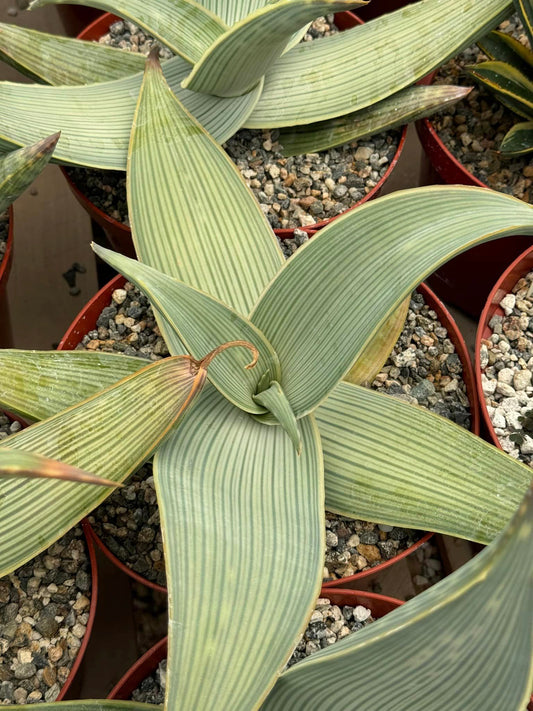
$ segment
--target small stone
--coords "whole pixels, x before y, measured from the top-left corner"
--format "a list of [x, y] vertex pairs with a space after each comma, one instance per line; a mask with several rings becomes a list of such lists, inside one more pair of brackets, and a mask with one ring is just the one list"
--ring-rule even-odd
[[375, 563], [381, 561], [381, 555], [379, 549], [374, 545], [369, 545], [361, 544], [357, 546], [358, 552], [370, 563]]
[[532, 377], [532, 372], [527, 369], [515, 371], [513, 378], [513, 385], [515, 390], [520, 391], [524, 390], [531, 385]]
[[513, 387], [505, 383], [498, 382], [496, 389], [496, 392], [502, 395], [506, 398], [510, 398], [515, 396], [516, 392]]
[[353, 611], [353, 616], [357, 621], [362, 622], [368, 619], [371, 615], [371, 611], [363, 606], [357, 605]]
[[516, 303], [516, 296], [513, 294], [507, 294], [500, 302], [500, 306], [504, 311], [506, 315], [510, 315], [512, 313]]
[[112, 296], [113, 301], [117, 304], [120, 305], [125, 301], [128, 295], [127, 293], [128, 292], [123, 289], [117, 289], [113, 291]]
[[365, 162], [369, 160], [372, 154], [372, 150], [370, 148], [364, 147], [359, 147], [356, 151], [355, 156], [354, 156], [356, 161], [363, 161]]
[[24, 663], [22, 664], [15, 662], [14, 667], [14, 678], [21, 680], [28, 679], [34, 676], [37, 671], [37, 667], [32, 663]]

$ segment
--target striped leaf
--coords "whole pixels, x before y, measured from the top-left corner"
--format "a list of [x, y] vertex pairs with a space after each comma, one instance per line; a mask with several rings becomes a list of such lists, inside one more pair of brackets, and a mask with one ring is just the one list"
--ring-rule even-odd
[[[270, 386], [266, 389], [254, 396], [254, 401], [263, 406], [273, 417], [275, 423], [279, 423], [289, 435], [298, 455], [300, 455], [302, 450], [302, 440], [297, 421], [294, 415], [280, 385], [277, 381], [271, 381]], [[261, 416], [259, 416], [257, 421], [261, 421]]]
[[533, 121], [517, 123], [507, 132], [500, 145], [500, 151], [506, 155], [522, 155], [533, 151]]
[[259, 9], [268, 5], [272, 0], [199, 0], [200, 4], [220, 17], [229, 27], [233, 25]]
[[497, 61], [490, 61], [465, 67], [469, 74], [493, 93], [509, 108], [525, 118], [533, 118], [533, 83], [523, 74], [510, 65]]
[[90, 42], [83, 42], [79, 40], [50, 34], [31, 29], [0, 23], [0, 58], [27, 76], [39, 82], [54, 85], [75, 85], [112, 80], [142, 71], [144, 67], [144, 57], [139, 54]]
[[249, 128], [269, 128], [312, 123], [360, 110], [390, 96], [420, 79], [492, 29], [509, 15], [513, 4], [504, 0], [465, 0], [458, 2], [447, 0], [423, 0], [349, 30], [308, 43], [302, 43], [280, 58], [267, 74], [262, 96], [244, 125]]
[[24, 478], [57, 479], [71, 482], [84, 483], [114, 488], [119, 487], [119, 483], [83, 471], [75, 467], [34, 454], [21, 451], [13, 451], [5, 447], [0, 450], [0, 478]]
[[295, 414], [299, 417], [313, 410], [348, 372], [365, 347], [387, 318], [425, 277], [452, 256], [480, 242], [512, 234], [533, 234], [533, 207], [508, 196], [479, 188], [460, 186], [430, 186], [391, 194], [368, 203], [334, 221], [295, 253], [264, 293], [250, 319], [265, 335], [278, 355], [282, 368], [281, 384]]
[[[173, 357], [152, 364], [96, 395], [44, 421], [34, 425], [4, 440], [0, 448], [38, 454], [59, 461], [120, 483], [146, 460], [194, 399], [205, 379], [205, 372], [187, 357]], [[9, 545], [0, 547], [0, 577], [12, 571], [45, 549], [106, 498], [111, 491], [102, 488], [63, 481], [39, 479], [6, 479], [0, 481], [0, 498], [2, 502], [2, 515], [0, 519], [0, 540], [9, 541]]]
[[131, 701], [114, 700], [105, 699], [101, 700], [95, 700], [65, 701], [49, 703], [40, 703], [25, 705], [6, 705], [7, 711], [154, 711], [154, 705]]
[[371, 385], [377, 374], [381, 371], [401, 334], [405, 325], [411, 298], [407, 297], [397, 309], [393, 311], [376, 334], [372, 338], [357, 359], [349, 372], [344, 379], [356, 385]]
[[533, 52], [528, 48], [523, 45], [513, 36], [504, 32], [498, 31], [493, 31], [484, 37], [477, 43], [482, 52], [490, 59], [507, 63], [522, 73], [526, 75], [531, 72], [533, 65]]
[[[323, 562], [324, 511], [322, 465], [319, 437], [311, 417], [300, 421], [303, 444], [302, 455], [298, 458], [288, 437], [280, 428], [261, 425], [229, 404], [212, 388], [207, 386], [194, 409], [190, 413], [179, 430], [160, 448], [153, 464], [165, 549], [177, 553], [166, 556], [169, 593], [169, 645], [166, 702], [168, 709], [257, 709], [286, 662], [305, 627], [320, 588]], [[289, 592], [289, 581], [295, 581]]]
[[50, 160], [59, 139], [60, 134], [56, 133], [31, 145], [12, 152], [0, 158], [0, 213], [4, 211], [33, 181], [39, 175]]
[[[356, 699], [357, 711], [438, 711], [492, 709], [496, 711], [523, 711], [528, 703], [532, 681], [533, 640], [531, 632], [533, 545], [533, 501], [530, 493], [505, 531], [485, 550], [447, 578], [374, 623], [294, 666], [283, 674], [263, 706], [261, 711], [296, 711], [304, 708], [308, 711], [345, 711], [347, 698]], [[427, 660], [436, 660], [437, 668]]]
[[333, 119], [307, 125], [302, 125], [281, 130], [279, 140], [283, 148], [283, 153], [287, 156], [319, 151], [366, 137], [382, 131], [394, 128], [427, 116], [464, 98], [472, 89], [447, 85], [412, 86], [365, 109]]
[[533, 47], [533, 5], [531, 0], [514, 0], [514, 4], [515, 8], [518, 13], [529, 38], [530, 44]]
[[428, 411], [382, 394], [346, 383], [340, 383], [315, 413], [321, 437], [324, 455], [327, 509], [350, 517], [393, 525], [440, 532], [485, 543], [490, 542], [506, 525], [522, 498], [531, 481], [531, 470], [464, 429]]
[[302, 26], [321, 15], [339, 10], [349, 10], [355, 5], [367, 4], [362, 0], [279, 0], [259, 9], [234, 25], [209, 48], [195, 65], [182, 86], [191, 90], [221, 96], [238, 96], [252, 89], [269, 70], [277, 58], [281, 56], [291, 38]]
[[137, 261], [93, 244], [93, 248], [97, 255], [136, 285], [149, 299], [153, 307], [163, 318], [167, 326], [166, 332], [172, 329], [192, 356], [198, 359], [221, 343], [234, 340], [240, 340], [252, 343], [259, 352], [258, 366], [250, 370], [244, 370], [250, 359], [249, 354], [241, 349], [233, 349], [222, 355], [213, 363], [209, 371], [209, 379], [225, 397], [238, 407], [248, 412], [261, 414], [266, 410], [253, 399], [259, 381], [265, 373], [269, 373], [269, 378], [274, 381], [280, 377], [280, 368], [277, 355], [261, 332], [247, 320], [221, 302], [202, 292]]
[[[125, 170], [128, 146], [135, 107], [142, 80], [142, 73], [113, 81], [85, 86], [57, 87], [0, 82], [0, 147], [3, 151], [34, 142], [39, 138], [61, 128], [62, 138], [55, 156], [56, 162], [108, 169]], [[222, 99], [181, 89], [180, 84], [190, 70], [190, 65], [180, 57], [174, 57], [164, 63], [163, 71], [171, 89], [204, 127], [218, 141], [223, 143], [239, 129], [254, 106], [260, 94], [260, 87], [244, 96]]]
[[2, 349], [0, 353], [0, 406], [25, 418], [36, 420], [46, 419], [110, 386], [147, 365], [147, 361], [140, 358], [100, 352], [78, 351], [33, 351]]
[[194, 0], [157, 0], [157, 2], [147, 2], [139, 0], [34, 0], [30, 5], [30, 9], [52, 4], [62, 4], [90, 6], [109, 12], [135, 23], [178, 55], [191, 63], [197, 62], [214, 41], [226, 31], [227, 27], [223, 21]]
[[285, 262], [270, 226], [233, 163], [226, 154], [183, 107], [167, 86], [156, 63], [152, 60], [148, 64], [132, 131], [127, 178], [128, 199], [134, 244], [139, 259], [163, 272], [207, 293], [244, 315], [248, 314], [264, 289]]

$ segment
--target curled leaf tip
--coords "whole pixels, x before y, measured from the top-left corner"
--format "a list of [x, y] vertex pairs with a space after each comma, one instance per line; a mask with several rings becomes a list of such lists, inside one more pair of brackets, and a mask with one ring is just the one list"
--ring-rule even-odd
[[244, 367], [247, 369], [252, 369], [257, 363], [259, 355], [259, 351], [254, 345], [247, 341], [239, 340], [234, 341], [228, 342], [219, 346], [206, 355], [204, 358], [199, 361], [195, 361], [199, 367], [206, 369], [211, 362], [218, 354], [227, 349], [233, 347], [244, 347], [251, 351], [253, 355], [252, 361]]

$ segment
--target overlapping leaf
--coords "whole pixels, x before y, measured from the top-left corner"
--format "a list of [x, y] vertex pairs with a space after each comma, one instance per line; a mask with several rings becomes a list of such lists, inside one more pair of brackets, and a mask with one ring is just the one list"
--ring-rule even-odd
[[234, 340], [242, 340], [252, 343], [260, 353], [257, 366], [250, 370], [244, 370], [250, 359], [250, 354], [242, 349], [233, 349], [221, 355], [210, 367], [209, 376], [212, 383], [233, 403], [246, 411], [259, 414], [265, 412], [265, 408], [256, 402], [253, 397], [257, 389], [257, 384], [264, 374], [268, 373], [271, 380], [280, 378], [279, 361], [276, 354], [262, 333], [246, 319], [220, 301], [202, 292], [137, 261], [93, 244], [96, 254], [124, 275], [146, 294], [155, 310], [164, 317], [167, 333], [171, 327], [194, 358], [198, 359], [221, 343]]
[[[302, 454], [298, 458], [288, 437], [280, 428], [261, 425], [223, 400], [213, 388], [207, 386], [181, 427], [159, 450], [153, 463], [165, 549], [174, 553], [166, 557], [169, 598], [169, 647], [166, 698], [167, 708], [194, 709], [255, 709], [268, 692], [303, 631], [320, 588], [323, 560], [324, 511], [322, 466], [319, 438], [312, 418], [299, 421], [303, 442]], [[288, 580], [295, 581], [288, 595]], [[234, 623], [237, 609], [240, 623]]]
[[194, 0], [157, 0], [157, 2], [146, 2], [138, 0], [33, 0], [30, 9], [52, 4], [69, 4], [95, 7], [133, 22], [189, 62], [196, 62], [214, 41], [225, 32], [226, 26], [222, 20]]
[[436, 531], [486, 543], [490, 542], [506, 525], [528, 488], [531, 477], [530, 469], [462, 428], [426, 410], [378, 393], [346, 383], [340, 383], [315, 413], [321, 437], [324, 455], [326, 494], [326, 507], [330, 510], [351, 517], [405, 527]]
[[217, 15], [229, 26], [230, 26], [243, 19], [251, 13], [256, 11], [261, 8], [267, 6], [272, 0], [199, 0], [204, 7]]
[[3, 349], [0, 352], [0, 406], [25, 418], [40, 420], [48, 418], [128, 376], [147, 365], [144, 359], [109, 353], [82, 351], [31, 351]]
[[281, 56], [291, 37], [303, 25], [323, 14], [343, 10], [348, 10], [357, 5], [365, 4], [364, 0], [279, 0], [261, 8], [234, 25], [209, 48], [195, 65], [182, 86], [191, 90], [221, 96], [238, 96], [250, 90], [270, 69], [274, 61]]
[[522, 155], [528, 153], [533, 150], [533, 121], [516, 123], [506, 134], [500, 145], [500, 150], [507, 155]]
[[41, 172], [50, 160], [59, 139], [60, 134], [56, 133], [34, 144], [12, 152], [7, 155], [0, 157], [0, 213], [4, 211], [33, 181]]
[[[205, 378], [205, 372], [187, 358], [174, 357], [152, 364], [87, 400], [4, 440], [0, 448], [38, 454], [64, 463], [120, 483], [143, 463], [193, 400]], [[99, 487], [69, 482], [40, 479], [6, 479], [0, 481], [0, 497], [2, 501], [2, 515], [0, 519], [0, 539], [10, 543], [0, 548], [0, 577], [10, 572], [46, 548], [107, 497], [110, 492]]]
[[250, 128], [269, 128], [312, 123], [354, 112], [384, 99], [417, 81], [499, 24], [510, 14], [512, 3], [499, 0], [464, 0], [460, 2], [439, 2], [435, 0], [424, 0], [382, 16], [365, 24], [334, 35], [298, 45], [279, 59], [268, 73], [260, 100], [244, 125]]
[[530, 41], [530, 45], [533, 46], [533, 6], [531, 0], [514, 0], [515, 7], [519, 14]]
[[518, 39], [509, 34], [499, 31], [493, 31], [484, 37], [477, 43], [482, 52], [487, 55], [490, 59], [504, 62], [509, 64], [519, 71], [527, 75], [533, 69], [533, 52], [528, 48], [521, 44]]
[[58, 86], [63, 85], [89, 84], [95, 82], [109, 81], [142, 71], [144, 67], [144, 59], [142, 55], [98, 44], [50, 34], [14, 25], [0, 23], [0, 56], [2, 60], [36, 81]]
[[495, 94], [500, 101], [509, 108], [525, 118], [533, 119], [533, 83], [523, 74], [512, 66], [499, 61], [489, 61], [467, 67], [469, 74]]
[[[356, 698], [358, 711], [449, 711], [453, 709], [491, 709], [495, 711], [522, 711], [527, 706], [533, 680], [533, 644], [531, 631], [533, 548], [530, 543], [533, 532], [533, 505], [530, 493], [505, 531], [484, 551], [453, 574], [376, 622], [306, 659], [283, 674], [261, 709], [265, 711], [298, 711], [303, 708], [310, 711], [345, 711], [347, 698]], [[437, 660], [438, 671], [428, 660]]]
[[[533, 234], [533, 207], [506, 195], [472, 187], [432, 186], [394, 193], [366, 204], [331, 223], [294, 254], [264, 293], [250, 317], [273, 346], [282, 364], [282, 387], [297, 418], [314, 409], [346, 374], [368, 343], [392, 312], [421, 281], [447, 259], [479, 242], [512, 234]], [[284, 307], [290, 301], [291, 309]]]
[[281, 130], [279, 140], [285, 155], [294, 155], [323, 150], [397, 127], [426, 116], [465, 97], [470, 92], [469, 88], [444, 85], [410, 87], [365, 109], [333, 119], [307, 125], [296, 126]]

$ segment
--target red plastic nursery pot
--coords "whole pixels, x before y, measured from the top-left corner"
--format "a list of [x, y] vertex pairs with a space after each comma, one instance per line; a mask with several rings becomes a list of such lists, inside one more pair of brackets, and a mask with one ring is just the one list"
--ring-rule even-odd
[[[453, 318], [444, 305], [424, 283], [417, 288], [427, 303], [437, 314], [439, 320], [446, 329], [460, 359], [463, 367], [463, 375], [470, 404], [471, 420], [471, 431], [479, 435], [479, 405], [473, 370], [468, 354], [467, 347]], [[74, 350], [88, 332], [94, 328], [102, 310], [109, 304], [114, 290], [122, 287], [126, 280], [119, 274], [97, 293], [80, 312], [69, 328], [58, 346], [58, 350]], [[413, 552], [431, 538], [433, 534], [429, 532], [424, 534], [420, 540], [396, 556], [374, 567], [351, 576], [325, 583], [325, 587], [331, 588], [346, 584], [375, 573], [389, 566]], [[166, 592], [165, 588], [150, 581], [136, 573], [119, 560], [105, 545], [87, 521], [93, 540], [102, 551], [118, 568], [137, 581], [160, 592]]]
[[492, 334], [489, 323], [494, 315], [505, 315], [499, 304], [506, 294], [510, 292], [518, 280], [533, 270], [533, 247], [530, 247], [519, 256], [503, 273], [496, 282], [490, 294], [480, 317], [476, 338], [475, 353], [475, 374], [476, 382], [484, 425], [489, 434], [491, 440], [494, 445], [502, 449], [488, 413], [483, 392], [481, 378], [482, 372], [480, 362], [480, 348], [484, 339], [489, 339]]
[[[165, 637], [144, 654], [128, 671], [110, 692], [108, 699], [127, 700], [131, 699], [132, 692], [151, 674], [155, 671], [162, 660], [166, 659], [167, 653], [167, 638]], [[401, 600], [373, 593], [361, 592], [352, 590], [322, 589], [320, 596], [328, 598], [333, 604], [341, 606], [345, 605], [354, 606], [361, 605], [371, 610], [373, 618], [378, 619], [404, 604]]]
[[6, 291], [9, 276], [12, 264], [13, 254], [14, 218], [13, 206], [8, 207], [9, 220], [8, 233], [5, 253], [0, 264], [0, 346], [5, 347], [11, 346], [12, 337], [8, 303]]
[[372, 0], [367, 6], [358, 7], [354, 10], [361, 19], [366, 22], [385, 14], [391, 13], [418, 0]]
[[[78, 201], [91, 217], [98, 224], [104, 229], [110, 242], [115, 250], [132, 257], [135, 256], [131, 239], [131, 231], [129, 227], [109, 216], [88, 199], [79, 189], [70, 178], [66, 170], [62, 167], [62, 171], [73, 193]], [[77, 37], [89, 41], [97, 40], [107, 32], [110, 25], [119, 18], [107, 12], [88, 25]], [[374, 188], [350, 209], [355, 208], [367, 201], [378, 196], [385, 182], [396, 165], [403, 149], [406, 139], [407, 125], [402, 130], [398, 146], [394, 156], [386, 172]], [[363, 23], [353, 12], [335, 13], [335, 22], [341, 30], [349, 29]], [[331, 218], [301, 229], [309, 233], [330, 223], [335, 218]], [[275, 229], [274, 231], [281, 239], [292, 238], [294, 230], [290, 229]]]
[[[427, 281], [434, 290], [447, 302], [460, 308], [471, 316], [478, 318], [492, 286], [504, 268], [508, 265], [525, 249], [533, 243], [532, 238], [528, 236], [514, 236], [499, 239], [477, 246], [457, 256], [438, 269]], [[430, 120], [426, 118], [415, 122], [418, 135], [429, 161], [443, 183], [469, 185], [488, 188], [488, 186], [479, 180], [461, 164], [442, 142]], [[432, 73], [420, 83], [430, 84], [436, 73]]]

